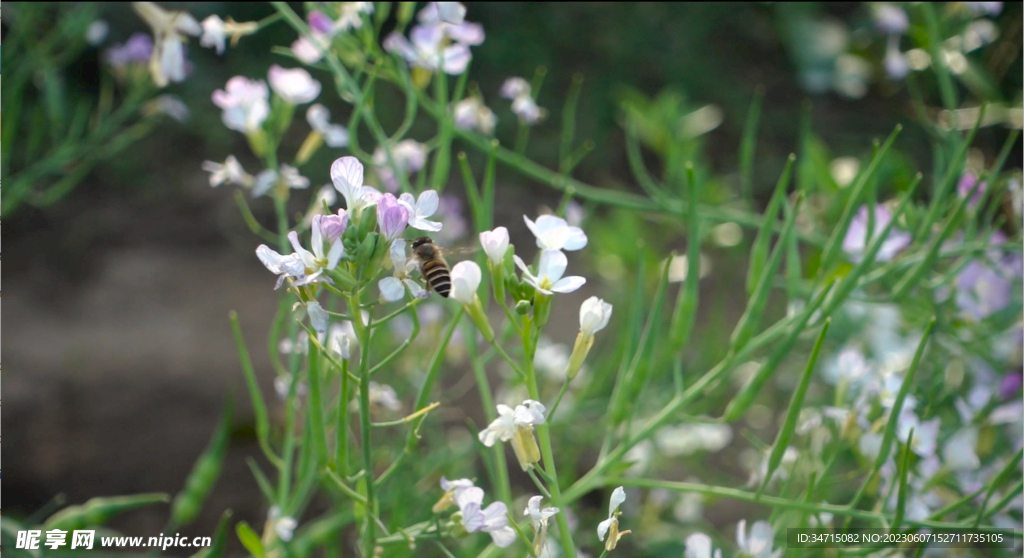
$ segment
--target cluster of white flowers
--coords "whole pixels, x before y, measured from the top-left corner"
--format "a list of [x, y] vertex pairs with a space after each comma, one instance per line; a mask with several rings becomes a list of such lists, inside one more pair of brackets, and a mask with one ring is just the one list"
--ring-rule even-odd
[[502, 86], [500, 93], [503, 98], [512, 100], [512, 112], [518, 116], [525, 123], [531, 125], [538, 123], [546, 117], [548, 111], [538, 106], [532, 94], [531, 84], [521, 77], [509, 77]]
[[412, 67], [430, 71], [441, 71], [450, 75], [459, 75], [465, 71], [472, 57], [469, 46], [481, 45], [485, 37], [482, 25], [464, 21], [465, 8], [458, 3], [444, 2], [431, 2], [417, 16], [419, 24], [412, 28], [408, 39], [402, 34], [395, 32], [388, 36], [383, 43], [385, 50], [401, 57]]

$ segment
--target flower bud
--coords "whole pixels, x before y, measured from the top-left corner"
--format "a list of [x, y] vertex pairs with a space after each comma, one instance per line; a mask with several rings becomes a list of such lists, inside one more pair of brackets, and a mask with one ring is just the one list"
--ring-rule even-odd
[[515, 312], [520, 315], [526, 315], [530, 310], [532, 306], [531, 301], [523, 300], [519, 300], [515, 307]]
[[515, 454], [523, 471], [528, 470], [530, 466], [540, 462], [541, 456], [539, 448], [534, 435], [534, 428], [531, 426], [518, 426], [512, 440], [512, 446]]
[[323, 135], [313, 129], [307, 136], [300, 148], [296, 156], [296, 166], [300, 166], [306, 163], [316, 152], [323, 144]]
[[484, 337], [487, 342], [493, 342], [494, 334], [478, 297], [477, 293], [481, 280], [481, 270], [475, 262], [469, 261], [464, 261], [455, 265], [451, 271], [451, 277], [452, 285], [450, 297], [462, 303], [472, 320]]

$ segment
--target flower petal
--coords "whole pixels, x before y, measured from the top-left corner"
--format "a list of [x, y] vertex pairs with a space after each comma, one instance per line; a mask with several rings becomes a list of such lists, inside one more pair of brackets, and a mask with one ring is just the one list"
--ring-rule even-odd
[[550, 290], [554, 292], [563, 293], [568, 293], [576, 291], [586, 283], [586, 279], [579, 276], [569, 276], [571, 277], [566, 277], [559, 280], [553, 284]]
[[364, 172], [363, 166], [356, 157], [346, 156], [335, 160], [331, 168], [330, 175], [336, 189], [345, 196], [349, 204], [353, 201], [351, 197], [360, 190], [358, 189], [363, 186]]
[[542, 278], [546, 278], [554, 283], [561, 279], [567, 266], [567, 258], [564, 253], [559, 250], [544, 250], [541, 255], [537, 277]]
[[378, 285], [382, 298], [389, 302], [395, 302], [403, 299], [405, 294], [405, 289], [402, 281], [394, 277], [386, 277], [381, 279]]
[[622, 486], [615, 488], [610, 498], [609, 516], [612, 516], [621, 504], [625, 501], [626, 497], [624, 490]]
[[439, 197], [437, 192], [433, 190], [426, 190], [419, 195], [415, 205], [415, 212], [417, 216], [426, 217], [430, 217], [437, 211], [439, 203]]

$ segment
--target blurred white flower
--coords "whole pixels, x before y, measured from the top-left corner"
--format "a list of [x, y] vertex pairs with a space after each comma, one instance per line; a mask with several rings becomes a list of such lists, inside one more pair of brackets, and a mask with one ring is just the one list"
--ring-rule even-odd
[[588, 240], [586, 234], [578, 227], [569, 225], [565, 219], [552, 215], [541, 215], [535, 222], [524, 215], [524, 220], [527, 226], [537, 239], [537, 247], [546, 250], [562, 250], [573, 251], [583, 249], [587, 244]]
[[321, 93], [321, 84], [316, 80], [305, 70], [301, 68], [286, 69], [274, 64], [268, 71], [268, 77], [271, 87], [278, 96], [287, 103], [293, 105], [304, 104], [313, 100]]
[[445, 30], [439, 25], [417, 25], [412, 28], [409, 39], [399, 33], [395, 32], [388, 36], [383, 43], [384, 49], [405, 59], [411, 66], [433, 71], [440, 70], [450, 75], [458, 75], [464, 72], [471, 58], [469, 47], [466, 43], [457, 42], [445, 45], [446, 39]]
[[512, 112], [515, 114], [524, 122], [531, 125], [540, 121], [545, 118], [547, 113], [545, 109], [539, 107], [531, 94], [531, 86], [526, 80], [520, 77], [510, 77], [503, 83], [500, 93], [502, 97], [512, 100]]
[[295, 518], [287, 516], [282, 516], [281, 509], [277, 506], [272, 506], [268, 511], [268, 523], [270, 523], [274, 531], [281, 540], [286, 542], [291, 540], [298, 523]]
[[537, 274], [533, 274], [518, 255], [514, 256], [515, 263], [523, 273], [523, 280], [531, 285], [541, 293], [550, 295], [555, 292], [562, 293], [567, 293], [576, 291], [586, 282], [585, 278], [577, 276], [563, 277], [567, 264], [567, 259], [564, 253], [559, 250], [549, 249], [542, 252]]
[[422, 169], [426, 162], [427, 152], [427, 146], [414, 140], [403, 140], [394, 145], [390, 150], [391, 160], [390, 162], [383, 146], [378, 146], [373, 155], [373, 162], [382, 184], [388, 191], [397, 192], [400, 184], [391, 166], [392, 161], [397, 169], [406, 175], [410, 175]]
[[898, 81], [904, 79], [910, 71], [910, 64], [907, 58], [899, 48], [899, 38], [892, 34], [887, 41], [886, 53], [883, 61], [883, 65], [888, 76], [892, 79]]
[[567, 345], [560, 343], [556, 343], [546, 336], [542, 336], [538, 339], [534, 359], [534, 364], [535, 368], [553, 381], [564, 381], [566, 378], [566, 369], [568, 365], [570, 356], [570, 349]]
[[774, 537], [774, 531], [767, 521], [758, 521], [753, 524], [748, 539], [746, 529], [746, 520], [740, 520], [737, 525], [736, 540], [741, 554], [753, 558], [778, 558], [783, 552], [782, 547], [773, 551]]
[[224, 90], [216, 90], [212, 96], [213, 103], [223, 110], [222, 121], [227, 128], [248, 134], [257, 130], [269, 115], [270, 109], [268, 100], [269, 92], [267, 85], [262, 81], [250, 80], [242, 76], [235, 76], [228, 81]]
[[184, 44], [187, 39], [184, 35], [200, 36], [202, 29], [196, 20], [185, 11], [166, 11], [153, 2], [133, 2], [132, 5], [137, 14], [150, 26], [154, 35], [154, 46], [149, 66], [153, 80], [157, 87], [165, 87], [170, 82], [183, 82], [186, 76], [186, 64], [184, 52]]
[[712, 539], [704, 533], [695, 533], [688, 536], [685, 542], [685, 558], [722, 558], [722, 553], [721, 549], [713, 549]]
[[717, 452], [726, 447], [732, 441], [732, 431], [730, 426], [723, 424], [685, 424], [659, 429], [655, 435], [655, 441], [662, 452], [668, 456], [689, 455], [700, 451]]
[[437, 192], [433, 190], [424, 190], [418, 197], [414, 199], [411, 193], [404, 193], [399, 196], [399, 203], [408, 210], [410, 216], [408, 226], [419, 230], [431, 232], [439, 232], [442, 228], [442, 223], [426, 219], [435, 214], [438, 208], [439, 200]]
[[968, 427], [958, 431], [946, 441], [942, 448], [943, 465], [954, 471], [972, 471], [977, 469], [982, 465], [976, 451], [978, 439], [978, 428]]
[[241, 37], [255, 33], [258, 29], [258, 22], [236, 22], [229, 16], [226, 21], [216, 15], [212, 15], [203, 20], [201, 25], [203, 33], [200, 42], [201, 47], [214, 48], [218, 55], [223, 54], [227, 37], [231, 36], [231, 45], [235, 47]]
[[244, 170], [238, 161], [233, 155], [229, 155], [223, 164], [210, 161], [206, 161], [201, 165], [203, 170], [211, 173], [210, 178], [210, 183], [211, 187], [216, 187], [226, 182], [227, 183], [247, 187], [252, 187], [255, 178]]
[[107, 36], [109, 31], [109, 24], [103, 20], [97, 19], [89, 25], [86, 31], [86, 41], [91, 46], [97, 46], [103, 43]]
[[391, 411], [400, 411], [402, 406], [394, 389], [390, 386], [386, 384], [378, 384], [377, 382], [371, 381], [369, 384], [369, 392], [368, 396], [371, 405], [378, 406]]
[[608, 518], [600, 523], [597, 528], [597, 533], [600, 541], [605, 542], [605, 548], [607, 552], [615, 549], [620, 538], [632, 531], [619, 531], [619, 526], [618, 517], [622, 514], [618, 510], [619, 507], [626, 499], [624, 488], [620, 486], [613, 490], [610, 500]]
[[322, 105], [318, 103], [310, 106], [306, 114], [306, 118], [312, 129], [319, 133], [329, 147], [338, 148], [347, 146], [349, 141], [349, 135], [347, 129], [343, 126], [330, 123], [330, 112]]
[[891, 35], [900, 35], [905, 33], [909, 26], [909, 19], [905, 11], [901, 8], [892, 4], [886, 3], [878, 3], [873, 5], [873, 18], [876, 26], [881, 32]]
[[463, 490], [474, 487], [473, 481], [465, 478], [451, 481], [447, 480], [443, 475], [440, 481], [440, 487], [446, 492], [439, 501], [432, 506], [432, 513], [441, 513], [455, 503], [455, 495]]
[[455, 126], [461, 129], [476, 130], [485, 135], [492, 135], [496, 124], [497, 118], [493, 112], [485, 105], [479, 97], [471, 96], [460, 101], [454, 106], [453, 113], [453, 117]]
[[329, 315], [319, 302], [315, 301], [311, 301], [306, 304], [306, 309], [309, 316], [311, 326], [319, 333], [326, 333], [330, 318]]
[[287, 164], [281, 164], [279, 172], [271, 169], [266, 169], [257, 174], [253, 182], [252, 197], [259, 197], [267, 193], [275, 186], [281, 182], [291, 189], [305, 189], [309, 187], [310, 183], [309, 179], [301, 175], [297, 169]]

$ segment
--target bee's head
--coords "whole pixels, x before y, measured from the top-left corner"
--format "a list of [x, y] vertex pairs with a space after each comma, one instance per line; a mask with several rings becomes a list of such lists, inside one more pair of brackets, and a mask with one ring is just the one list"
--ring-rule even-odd
[[431, 238], [427, 236], [423, 236], [413, 240], [412, 245], [412, 249], [416, 249], [424, 245], [428, 244], [432, 244], [433, 242]]

